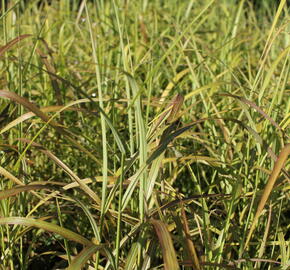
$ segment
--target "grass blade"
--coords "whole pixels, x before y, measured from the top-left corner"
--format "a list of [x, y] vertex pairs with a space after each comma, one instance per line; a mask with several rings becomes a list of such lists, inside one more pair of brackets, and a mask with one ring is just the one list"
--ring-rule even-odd
[[60, 235], [65, 238], [79, 243], [85, 246], [93, 246], [94, 244], [90, 241], [82, 236], [72, 231], [54, 224], [40, 220], [32, 219], [33, 218], [13, 217], [2, 217], [4, 218], [0, 218], [0, 225], [17, 225], [30, 226], [42, 229], [46, 231], [52, 232]]
[[265, 187], [254, 217], [253, 221], [248, 234], [245, 244], [244, 249], [246, 249], [256, 226], [261, 213], [267, 201], [274, 186], [275, 182], [285, 163], [290, 153], [290, 144], [286, 144], [282, 149], [275, 163], [274, 167], [267, 183]]
[[153, 226], [158, 237], [160, 245], [162, 250], [164, 263], [164, 269], [167, 270], [180, 270], [179, 266], [171, 237], [171, 236], [167, 228], [166, 224], [158, 220], [151, 220], [150, 222]]
[[9, 50], [15, 45], [22, 40], [26, 38], [32, 36], [28, 34], [23, 34], [25, 35], [21, 35], [8, 42], [5, 46], [0, 47], [0, 57], [6, 52]]
[[0, 200], [13, 196], [14, 196], [24, 191], [27, 191], [41, 189], [47, 188], [47, 186], [45, 185], [24, 185], [26, 186], [16, 187], [11, 189], [0, 191]]
[[93, 245], [85, 248], [74, 258], [67, 270], [77, 270], [82, 269], [82, 268], [91, 256], [93, 255], [98, 251], [104, 248], [104, 246], [100, 245]]

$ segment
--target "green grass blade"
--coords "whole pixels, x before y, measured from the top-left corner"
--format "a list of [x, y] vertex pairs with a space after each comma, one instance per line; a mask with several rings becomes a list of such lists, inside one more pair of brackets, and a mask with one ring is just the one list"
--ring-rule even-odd
[[65, 238], [79, 243], [85, 246], [92, 246], [94, 245], [91, 241], [76, 233], [70, 230], [66, 229], [54, 224], [40, 220], [32, 219], [33, 218], [13, 217], [3, 217], [1, 218], [0, 219], [0, 225], [16, 225], [31, 226], [42, 229], [46, 231], [47, 231], [58, 234]]

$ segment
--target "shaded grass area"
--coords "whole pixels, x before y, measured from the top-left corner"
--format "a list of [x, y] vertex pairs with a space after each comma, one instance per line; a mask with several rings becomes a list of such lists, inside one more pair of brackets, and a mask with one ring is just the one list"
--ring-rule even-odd
[[1, 33], [3, 42], [0, 47], [1, 62], [0, 93], [1, 151], [0, 232], [2, 269], [142, 269], [288, 269], [289, 265], [289, 106], [289, 6], [286, 1], [264, 1], [258, 4], [251, 1], [64, 1], [39, 1], [2, 1], [1, 20]]

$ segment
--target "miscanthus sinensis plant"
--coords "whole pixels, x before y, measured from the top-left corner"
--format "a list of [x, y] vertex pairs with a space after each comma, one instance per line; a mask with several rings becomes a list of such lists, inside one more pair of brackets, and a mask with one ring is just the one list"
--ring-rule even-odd
[[136, 1], [101, 0], [64, 1], [7, 1], [1, 0], [0, 87], [0, 166], [0, 247], [1, 269], [166, 269], [289, 269], [289, 159], [289, 62], [290, 47], [289, 4], [285, 1], [214, 0], [200, 1]]

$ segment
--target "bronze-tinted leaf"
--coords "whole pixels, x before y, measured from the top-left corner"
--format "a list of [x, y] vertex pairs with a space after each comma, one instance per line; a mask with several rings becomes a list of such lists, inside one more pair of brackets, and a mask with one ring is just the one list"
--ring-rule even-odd
[[162, 221], [156, 220], [152, 220], [150, 221], [154, 228], [158, 237], [161, 247], [163, 256], [164, 264], [164, 269], [167, 270], [180, 270], [179, 265], [177, 260], [176, 253], [174, 249], [173, 244], [170, 233], [169, 232], [166, 225]]

